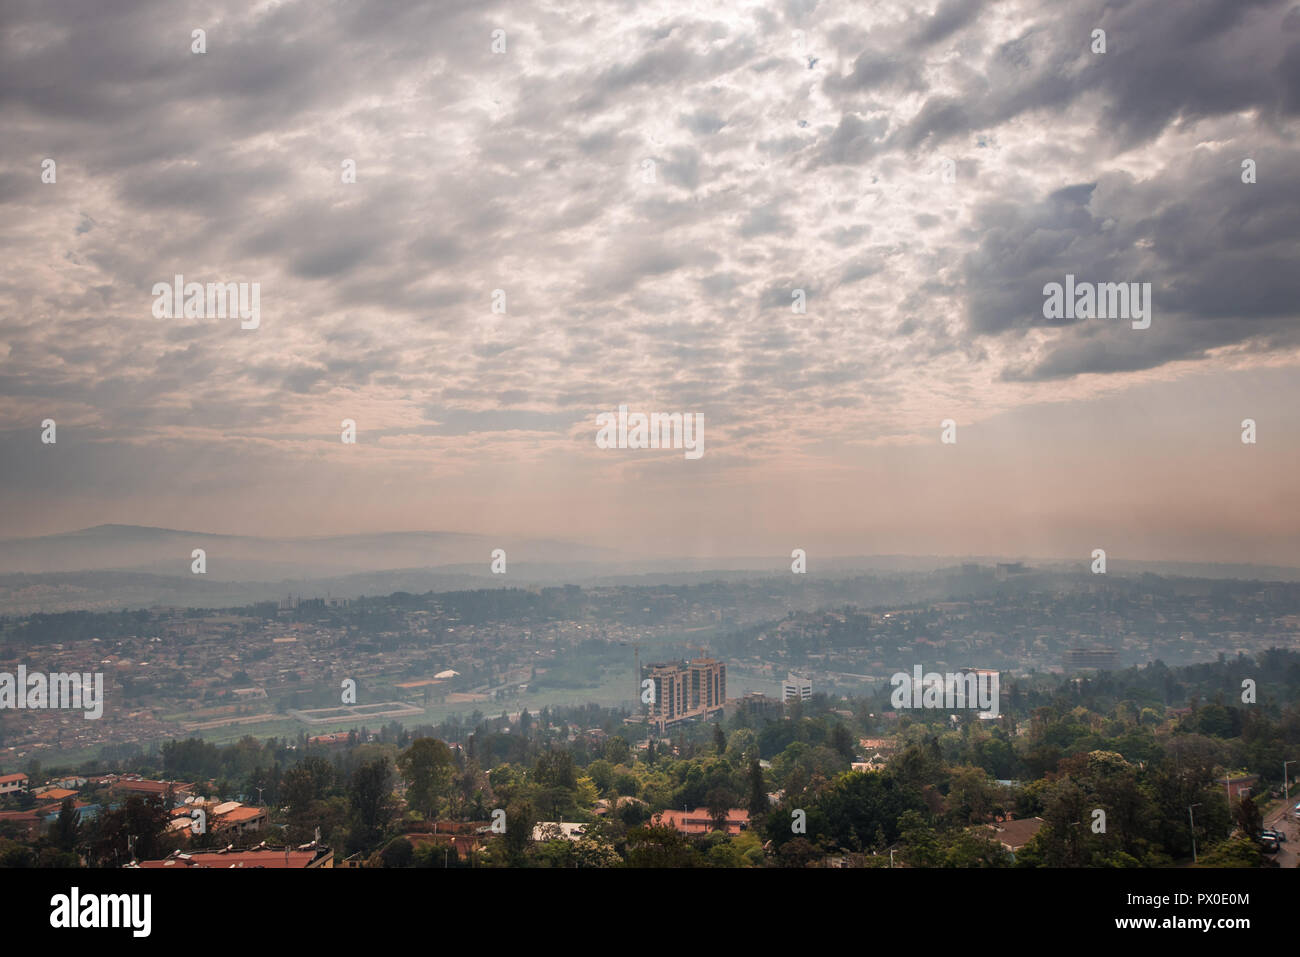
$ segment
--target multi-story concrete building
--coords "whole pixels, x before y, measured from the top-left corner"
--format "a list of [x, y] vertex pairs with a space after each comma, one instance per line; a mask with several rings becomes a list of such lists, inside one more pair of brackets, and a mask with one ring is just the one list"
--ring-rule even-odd
[[787, 702], [792, 700], [809, 701], [812, 696], [812, 680], [790, 674], [783, 683], [783, 690], [782, 701]]
[[1103, 648], [1072, 648], [1063, 652], [1063, 666], [1066, 673], [1082, 670], [1113, 670], [1119, 667], [1119, 652], [1113, 649]]
[[726, 664], [712, 658], [699, 658], [689, 661], [649, 665], [647, 677], [653, 684], [653, 699], [649, 705], [649, 721], [660, 728], [683, 721], [700, 718], [706, 719], [723, 711], [726, 699]]

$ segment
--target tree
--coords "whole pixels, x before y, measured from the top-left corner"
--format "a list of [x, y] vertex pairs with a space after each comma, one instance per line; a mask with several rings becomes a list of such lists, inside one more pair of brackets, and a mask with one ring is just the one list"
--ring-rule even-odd
[[131, 796], [120, 809], [105, 812], [97, 819], [98, 835], [92, 846], [92, 856], [109, 866], [117, 866], [127, 862], [133, 857], [137, 860], [161, 859], [166, 853], [163, 837], [168, 821], [168, 811], [158, 797]]
[[617, 735], [608, 739], [605, 744], [604, 753], [605, 760], [614, 765], [626, 764], [630, 757], [630, 748], [627, 741], [621, 736]]
[[686, 838], [671, 825], [652, 826], [631, 829], [628, 833], [628, 864], [633, 867], [656, 868], [679, 868], [696, 866], [696, 853]]
[[408, 839], [403, 836], [394, 839], [384, 847], [379, 856], [384, 868], [406, 868], [412, 866], [415, 855], [414, 848]]
[[804, 837], [800, 836], [792, 839], [781, 846], [778, 853], [778, 860], [781, 867], [786, 868], [804, 868], [821, 857], [822, 853], [817, 846]]
[[407, 798], [409, 805], [428, 819], [434, 819], [448, 794], [455, 768], [451, 752], [442, 741], [431, 737], [424, 737], [414, 741], [408, 749], [398, 756], [397, 766], [408, 782]]
[[836, 723], [832, 730], [830, 744], [831, 748], [838, 753], [847, 761], [852, 761], [855, 755], [855, 743], [848, 729], [842, 723]]
[[81, 814], [77, 811], [72, 797], [67, 797], [61, 803], [59, 815], [52, 828], [52, 838], [55, 845], [63, 851], [72, 851], [76, 845]]
[[520, 801], [509, 806], [506, 811], [506, 830], [501, 840], [504, 844], [508, 862], [513, 866], [522, 866], [525, 862], [525, 856], [536, 820], [536, 816], [532, 803], [525, 801]]
[[374, 847], [391, 821], [394, 811], [392, 799], [393, 769], [387, 757], [381, 757], [361, 764], [353, 774], [349, 789], [349, 804], [353, 825], [352, 845], [358, 850]]
[[715, 753], [720, 757], [725, 753], [727, 745], [726, 736], [720, 722], [713, 724], [713, 745]]
[[706, 794], [705, 805], [710, 817], [714, 830], [726, 832], [728, 814], [735, 799], [734, 794], [725, 788], [715, 787]]
[[752, 826], [758, 826], [754, 823], [770, 811], [770, 803], [764, 782], [762, 768], [757, 757], [750, 760], [748, 775], [749, 786], [748, 809]]
[[1251, 797], [1248, 795], [1243, 797], [1236, 807], [1236, 820], [1238, 825], [1245, 834], [1253, 840], [1258, 840], [1263, 830], [1263, 823], [1262, 816], [1257, 806]]
[[576, 773], [572, 754], [566, 749], [551, 749], [541, 754], [538, 759], [535, 770], [536, 781], [544, 788], [560, 788], [572, 790], [577, 787]]
[[1263, 866], [1265, 859], [1257, 844], [1248, 837], [1243, 835], [1215, 844], [1211, 849], [1200, 856], [1198, 867], [1252, 868]]

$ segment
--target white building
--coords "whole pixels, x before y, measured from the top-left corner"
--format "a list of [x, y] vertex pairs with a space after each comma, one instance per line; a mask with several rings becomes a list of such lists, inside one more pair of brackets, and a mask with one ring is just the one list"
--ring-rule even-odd
[[795, 699], [806, 701], [810, 700], [812, 696], [812, 679], [803, 678], [790, 674], [783, 683], [783, 703]]

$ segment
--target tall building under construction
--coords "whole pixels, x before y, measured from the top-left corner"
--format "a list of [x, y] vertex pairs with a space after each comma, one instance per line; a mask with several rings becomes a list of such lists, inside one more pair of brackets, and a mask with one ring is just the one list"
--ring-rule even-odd
[[708, 657], [669, 663], [648, 665], [643, 676], [652, 682], [653, 696], [648, 706], [649, 723], [662, 729], [679, 722], [696, 719], [706, 720], [716, 714], [721, 716], [726, 700], [726, 664]]

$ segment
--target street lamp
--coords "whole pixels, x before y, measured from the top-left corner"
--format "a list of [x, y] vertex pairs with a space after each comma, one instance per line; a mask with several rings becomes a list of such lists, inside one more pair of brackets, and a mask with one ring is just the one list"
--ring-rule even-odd
[[1195, 830], [1193, 808], [1197, 806], [1201, 806], [1199, 802], [1188, 806], [1189, 815], [1194, 863], [1197, 863], [1197, 853], [1195, 835]]

